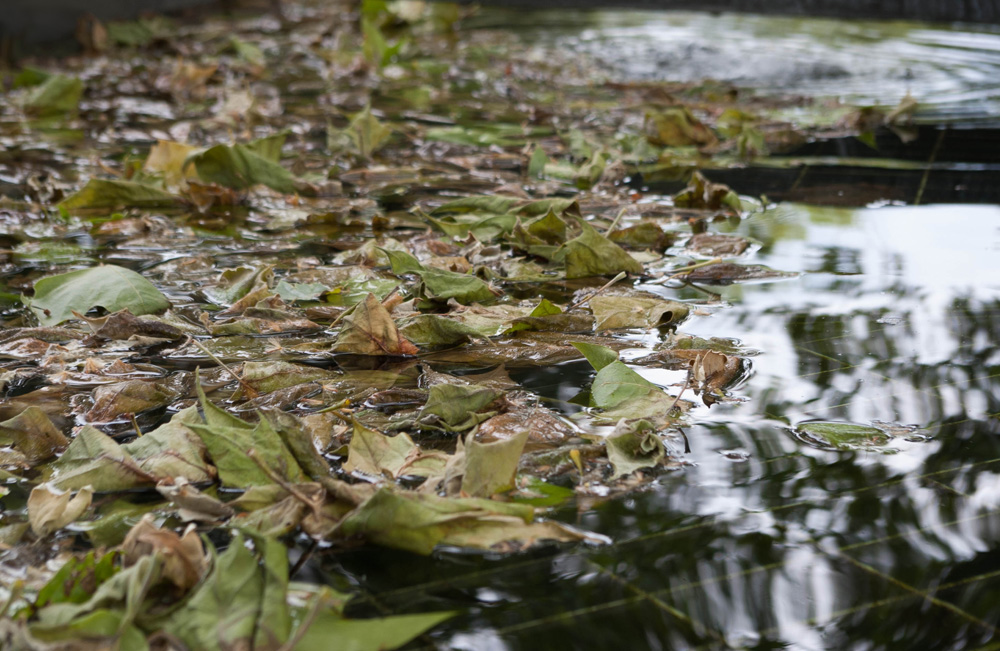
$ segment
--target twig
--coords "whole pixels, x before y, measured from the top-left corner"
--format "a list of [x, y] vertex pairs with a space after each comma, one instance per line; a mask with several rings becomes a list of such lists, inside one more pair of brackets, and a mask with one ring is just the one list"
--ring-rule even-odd
[[198, 341], [189, 335], [186, 344], [193, 343], [204, 353], [232, 376], [237, 381], [247, 394], [250, 399], [254, 399], [260, 396], [254, 388], [248, 384], [237, 374], [231, 369], [220, 359], [205, 347]]
[[647, 284], [652, 284], [657, 285], [664, 284], [670, 281], [686, 274], [696, 269], [723, 262], [722, 258], [713, 258], [713, 259], [697, 263], [675, 270], [675, 273], [670, 276], [665, 277], [651, 281]]
[[304, 553], [299, 558], [289, 572], [289, 579], [291, 579], [304, 565], [311, 557], [318, 545], [318, 540], [313, 539], [310, 545]]
[[135, 430], [138, 437], [142, 437], [143, 434], [137, 420], [135, 413], [134, 412], [130, 414], [131, 418], [131, 422]]
[[606, 229], [605, 234], [606, 237], [615, 230], [620, 220], [627, 211], [627, 206], [622, 208], [609, 227]]
[[615, 283], [627, 276], [627, 273], [623, 271], [618, 274], [604, 285], [590, 294], [570, 305], [566, 310], [567, 312], [582, 305], [610, 287]]

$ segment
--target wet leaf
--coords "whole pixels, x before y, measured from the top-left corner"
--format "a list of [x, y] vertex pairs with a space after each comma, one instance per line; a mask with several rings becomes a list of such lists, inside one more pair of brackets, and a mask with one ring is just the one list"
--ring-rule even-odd
[[658, 111], [651, 111], [646, 114], [645, 130], [646, 136], [651, 144], [667, 147], [700, 146], [714, 144], [717, 140], [712, 131], [696, 118], [684, 107], [673, 107]]
[[724, 262], [714, 264], [707, 265], [694, 269], [679, 277], [687, 281], [695, 283], [726, 285], [736, 282], [752, 280], [767, 280], [793, 277], [797, 274], [774, 270], [761, 265], [742, 265]]
[[696, 385], [696, 391], [700, 393], [705, 404], [710, 407], [724, 394], [723, 390], [743, 373], [743, 364], [741, 358], [712, 351], [704, 351], [699, 353], [692, 363], [692, 377]]
[[0, 440], [5, 439], [13, 444], [24, 456], [27, 463], [34, 466], [49, 459], [66, 449], [69, 444], [68, 440], [55, 426], [43, 410], [34, 406], [30, 406], [13, 418], [0, 423]]
[[739, 236], [707, 233], [698, 233], [691, 237], [685, 247], [707, 256], [738, 256], [745, 252], [749, 245], [747, 240]]
[[400, 327], [400, 332], [410, 341], [419, 346], [445, 346], [458, 344], [471, 340], [484, 338], [482, 333], [478, 330], [453, 319], [433, 314], [427, 314], [406, 319]]
[[94, 390], [94, 405], [84, 416], [87, 422], [95, 423], [110, 422], [124, 415], [135, 414], [167, 406], [176, 399], [177, 394], [159, 383], [140, 380], [127, 380], [127, 381], [101, 386]]
[[134, 315], [154, 314], [165, 310], [171, 305], [164, 295], [142, 276], [128, 269], [112, 265], [104, 265], [43, 278], [35, 283], [33, 297], [23, 299], [42, 325], [49, 326], [58, 324], [72, 317], [74, 312], [85, 313], [93, 307], [102, 307], [110, 312], [127, 309]]
[[665, 457], [665, 447], [652, 424], [644, 420], [629, 422], [622, 420], [617, 425], [614, 431], [606, 439], [607, 452], [614, 469], [613, 479], [630, 474], [636, 470], [656, 466]]
[[44, 116], [58, 115], [75, 111], [83, 94], [84, 86], [80, 79], [57, 74], [48, 76], [38, 85], [34, 87], [25, 99], [24, 105], [25, 111], [33, 115]]
[[882, 430], [874, 427], [842, 422], [809, 421], [796, 424], [796, 429], [826, 447], [843, 450], [859, 450], [885, 447], [893, 437]]
[[657, 298], [637, 296], [612, 296], [602, 295], [591, 298], [588, 303], [596, 319], [596, 330], [631, 328], [651, 328], [676, 324], [682, 321], [688, 316], [689, 310], [688, 306], [682, 303]]
[[514, 487], [514, 480], [520, 458], [530, 433], [525, 427], [511, 437], [487, 442], [482, 442], [472, 435], [465, 445], [465, 467], [461, 487], [462, 493], [474, 497], [490, 497], [495, 494], [507, 491]]
[[253, 449], [259, 459], [275, 474], [293, 483], [305, 480], [305, 476], [294, 457], [284, 444], [267, 419], [262, 419], [254, 426], [233, 416], [210, 402], [199, 384], [198, 393], [204, 417], [204, 423], [192, 423], [188, 425], [201, 439], [204, 444], [224, 486], [235, 488], [245, 488], [257, 485], [268, 485], [273, 483], [271, 476], [247, 453]]
[[583, 342], [571, 342], [573, 346], [581, 352], [596, 371], [600, 371], [618, 360], [618, 353], [613, 349], [603, 346], [595, 344]]
[[418, 454], [418, 450], [412, 439], [405, 433], [389, 436], [363, 426], [355, 420], [353, 428], [353, 434], [349, 447], [348, 458], [342, 468], [347, 472], [361, 472], [375, 477], [384, 476], [395, 479], [407, 465]]
[[180, 198], [151, 186], [131, 181], [100, 179], [90, 179], [84, 187], [58, 204], [59, 208], [69, 213], [81, 212], [88, 213], [104, 212], [108, 213], [129, 208], [155, 209], [160, 208], [174, 208], [182, 206], [184, 202]]
[[669, 398], [654, 385], [643, 378], [636, 372], [620, 361], [615, 361], [602, 368], [595, 378], [591, 387], [591, 398], [594, 406], [607, 409], [621, 406], [628, 401], [646, 396], [652, 392], [660, 393], [665, 401]]
[[153, 319], [141, 319], [135, 316], [127, 309], [123, 309], [107, 316], [95, 318], [86, 317], [79, 314], [74, 315], [85, 321], [92, 328], [94, 337], [113, 340], [125, 340], [135, 337], [144, 337], [168, 340], [182, 339], [184, 335], [182, 331], [166, 322]]
[[526, 505], [505, 504], [489, 500], [467, 498], [443, 498], [428, 494], [398, 493], [388, 488], [382, 488], [343, 521], [336, 532], [342, 536], [361, 536], [374, 543], [421, 554], [430, 554], [438, 544], [485, 549], [506, 543], [519, 548], [528, 547], [543, 540], [574, 541], [595, 539], [553, 522], [534, 523], [534, 508]]
[[699, 172], [695, 172], [690, 179], [688, 187], [673, 196], [675, 206], [701, 209], [718, 210], [726, 208], [735, 213], [742, 211], [742, 203], [738, 195], [727, 186], [719, 183], [712, 183]]
[[295, 179], [290, 172], [277, 163], [260, 155], [247, 145], [236, 144], [231, 146], [217, 145], [203, 152], [192, 155], [188, 160], [203, 182], [212, 183], [238, 190], [247, 190], [256, 185], [264, 185], [282, 193], [294, 193], [297, 188]]
[[144, 163], [143, 170], [150, 174], [162, 176], [164, 185], [169, 188], [181, 188], [186, 187], [187, 181], [198, 179], [194, 166], [189, 165], [188, 158], [194, 153], [203, 150], [198, 147], [176, 142], [159, 140], [152, 147]]
[[279, 361], [273, 362], [246, 362], [243, 366], [241, 375], [242, 383], [251, 387], [260, 394], [264, 394], [281, 389], [301, 384], [326, 380], [331, 377], [331, 372], [321, 368]]
[[149, 486], [155, 483], [156, 479], [141, 468], [132, 456], [112, 439], [96, 428], [88, 425], [82, 428], [76, 435], [67, 449], [59, 459], [48, 466], [52, 472], [50, 480], [54, 487], [65, 490], [80, 489], [88, 485], [98, 492], [127, 490], [141, 486]]
[[370, 159], [373, 154], [384, 146], [392, 136], [392, 129], [382, 124], [371, 112], [370, 106], [367, 107], [353, 116], [347, 130], [347, 134], [351, 141], [356, 152], [364, 159]]
[[330, 647], [330, 641], [335, 640], [346, 649], [353, 651], [381, 651], [400, 647], [442, 622], [454, 616], [451, 612], [401, 615], [389, 617], [368, 619], [346, 619], [333, 612], [324, 612], [314, 619], [305, 633], [298, 641], [296, 648], [300, 651], [327, 651]]
[[402, 356], [418, 354], [419, 349], [402, 336], [389, 312], [373, 294], [368, 294], [364, 302], [358, 304], [352, 313], [345, 317], [334, 348], [338, 352], [365, 355]]
[[122, 450], [133, 458], [142, 471], [157, 478], [183, 479], [191, 483], [200, 483], [214, 480], [216, 473], [214, 468], [207, 460], [207, 450], [200, 438], [188, 425], [202, 422], [195, 405], [176, 413], [168, 422], [130, 442], [121, 446]]
[[557, 253], [558, 259], [562, 259], [566, 266], [566, 277], [569, 279], [608, 275], [613, 275], [623, 271], [636, 274], [642, 273], [643, 269], [642, 265], [621, 248], [599, 233], [587, 222], [580, 220], [581, 234], [561, 247]]
[[418, 419], [421, 424], [439, 426], [449, 431], [463, 431], [470, 428], [492, 416], [493, 412], [477, 413], [500, 396], [500, 392], [488, 387], [464, 384], [447, 384], [441, 383], [430, 387], [427, 401], [421, 410]]
[[48, 484], [42, 484], [32, 489], [27, 501], [28, 518], [32, 529], [37, 536], [45, 536], [64, 527], [77, 519], [87, 510], [91, 502], [93, 491], [88, 487], [81, 488], [74, 497], [69, 491], [57, 489]]
[[453, 298], [460, 303], [467, 305], [473, 303], [489, 301], [497, 297], [487, 284], [474, 275], [465, 274], [426, 267], [410, 254], [402, 251], [383, 250], [391, 261], [393, 273], [398, 275], [407, 274], [416, 274], [420, 277], [428, 298], [443, 301]]

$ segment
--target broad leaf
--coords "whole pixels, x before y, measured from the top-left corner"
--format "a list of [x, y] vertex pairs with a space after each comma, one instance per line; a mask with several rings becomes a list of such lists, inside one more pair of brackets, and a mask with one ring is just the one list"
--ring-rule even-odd
[[246, 145], [237, 144], [232, 146], [218, 145], [203, 152], [195, 154], [188, 159], [203, 182], [213, 183], [238, 190], [245, 190], [257, 185], [265, 185], [279, 192], [293, 193], [297, 190], [294, 176], [279, 164], [260, 155]]
[[33, 297], [23, 299], [41, 324], [47, 326], [56, 325], [73, 317], [73, 312], [84, 313], [95, 307], [102, 307], [112, 313], [126, 308], [134, 315], [152, 314], [166, 310], [170, 305], [166, 297], [141, 275], [128, 269], [111, 264], [43, 278], [35, 283]]
[[179, 207], [184, 203], [179, 197], [150, 186], [130, 181], [101, 179], [90, 179], [84, 187], [58, 204], [59, 209], [69, 212], [100, 212], [109, 213], [130, 208], [150, 209]]
[[368, 294], [364, 302], [358, 304], [352, 313], [343, 319], [343, 324], [334, 347], [337, 352], [367, 355], [399, 356], [416, 354], [420, 351], [404, 337], [400, 333], [389, 312], [373, 294]]
[[656, 466], [665, 457], [665, 448], [653, 425], [647, 421], [643, 420], [632, 422], [621, 420], [611, 434], [605, 440], [608, 456], [614, 468], [613, 479], [630, 474], [638, 469]]

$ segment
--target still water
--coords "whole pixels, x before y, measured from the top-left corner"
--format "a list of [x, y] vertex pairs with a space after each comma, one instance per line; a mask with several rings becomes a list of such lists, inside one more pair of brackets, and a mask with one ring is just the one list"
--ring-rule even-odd
[[[553, 516], [607, 536], [613, 544], [591, 548], [552, 547], [502, 559], [444, 551], [429, 560], [370, 549], [317, 557], [305, 569], [321, 579], [332, 568], [352, 576], [358, 615], [455, 610], [460, 614], [415, 643], [412, 648], [477, 649], [957, 649], [1000, 649], [1000, 205], [903, 205], [864, 197], [852, 209], [782, 202], [722, 230], [746, 235], [759, 245], [752, 261], [799, 275], [773, 282], [706, 288], [650, 287], [664, 296], [699, 302], [707, 313], [681, 325], [683, 333], [737, 338], [754, 352], [752, 375], [735, 392], [743, 401], [693, 410], [689, 454], [672, 447], [681, 464], [638, 495], [567, 507]], [[711, 75], [768, 90], [794, 84], [796, 91], [891, 103], [908, 91], [930, 98], [932, 112], [996, 117], [1000, 62], [1000, 33], [984, 28], [974, 34], [950, 28], [689, 14], [605, 16], [570, 21], [564, 43], [601, 55], [618, 49], [620, 70], [634, 77], [693, 78]], [[816, 419], [881, 427], [893, 435], [888, 445], [844, 451], [797, 432], [796, 424]], [[589, 366], [577, 363], [521, 380], [558, 403], [567, 400], [589, 379]], [[762, 65], [739, 62], [739, 51], [763, 51]], [[536, 37], [553, 21], [528, 15], [517, 22], [538, 24]], [[489, 14], [483, 22], [512, 21], [511, 14]], [[981, 182], [998, 183], [995, 171]]]

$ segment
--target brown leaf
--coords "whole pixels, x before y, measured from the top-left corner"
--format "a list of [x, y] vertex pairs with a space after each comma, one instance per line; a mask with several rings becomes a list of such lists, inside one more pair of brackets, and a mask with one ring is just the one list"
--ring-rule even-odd
[[401, 335], [388, 311], [373, 294], [369, 293], [364, 302], [360, 303], [350, 315], [344, 318], [344, 324], [338, 336], [334, 349], [339, 352], [367, 355], [385, 355], [392, 356], [415, 355], [420, 350]]
[[738, 357], [726, 355], [711, 351], [705, 351], [698, 354], [692, 366], [692, 376], [697, 385], [696, 391], [701, 393], [703, 403], [710, 407], [718, 401], [718, 396], [722, 394], [724, 387], [731, 383], [742, 372], [742, 360]]
[[24, 456], [26, 461], [33, 466], [45, 461], [62, 451], [69, 445], [69, 441], [55, 426], [43, 410], [35, 406], [30, 406], [13, 418], [0, 423], [0, 436], [8, 436], [17, 448]]
[[84, 487], [73, 497], [69, 491], [61, 491], [52, 487], [48, 484], [41, 484], [33, 489], [28, 498], [27, 502], [28, 518], [31, 527], [37, 536], [45, 536], [71, 523], [81, 516], [90, 505], [93, 493], [91, 487]]
[[93, 337], [98, 338], [116, 340], [126, 340], [133, 336], [151, 337], [172, 340], [178, 339], [184, 336], [182, 332], [173, 326], [151, 319], [141, 319], [134, 316], [127, 308], [109, 315], [98, 318], [90, 318], [75, 312], [76, 317], [86, 321], [93, 331]]
[[98, 387], [94, 392], [94, 405], [85, 415], [87, 422], [107, 422], [115, 420], [118, 416], [133, 414], [168, 405], [177, 397], [173, 391], [161, 389], [158, 384], [141, 380], [129, 380], [122, 382]]
[[182, 536], [169, 529], [160, 529], [153, 524], [153, 516], [148, 514], [130, 530], [122, 544], [126, 566], [134, 565], [141, 557], [156, 553], [161, 554], [164, 560], [163, 577], [183, 591], [187, 591], [198, 583], [209, 567], [209, 559], [193, 524], [188, 526]]

